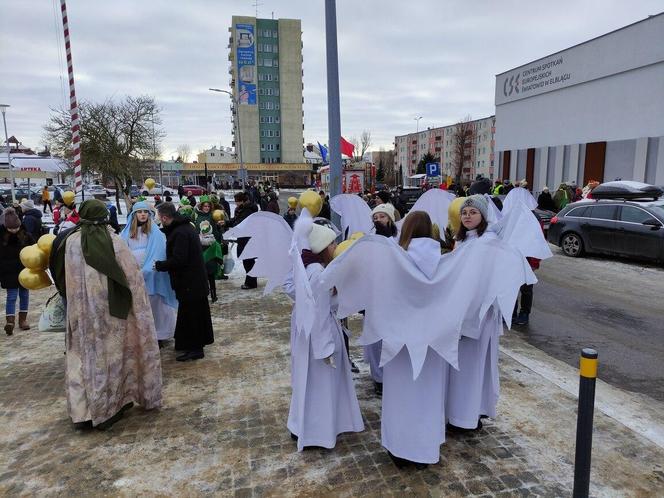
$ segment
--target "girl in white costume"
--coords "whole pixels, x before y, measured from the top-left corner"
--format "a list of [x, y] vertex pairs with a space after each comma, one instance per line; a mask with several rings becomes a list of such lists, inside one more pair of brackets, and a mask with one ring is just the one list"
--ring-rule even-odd
[[[479, 430], [482, 426], [480, 417], [496, 417], [496, 406], [499, 394], [498, 355], [498, 340], [502, 332], [502, 316], [493, 304], [476, 329], [477, 324], [462, 328], [458, 351], [459, 370], [450, 369], [447, 393], [447, 412], [448, 428], [454, 430]], [[461, 206], [461, 226], [456, 237], [455, 251], [460, 251], [468, 244], [479, 242], [487, 243], [498, 238], [496, 234], [489, 226], [487, 220], [489, 207], [486, 198], [479, 195], [474, 195], [467, 198]]]
[[[382, 443], [395, 464], [400, 467], [412, 462], [418, 467], [439, 462], [440, 446], [445, 440], [444, 424], [445, 390], [449, 365], [442, 357], [430, 348], [427, 352], [421, 372], [417, 378], [413, 381], [413, 370], [407, 350], [404, 346], [392, 360], [383, 366], [383, 390], [381, 427]], [[402, 227], [399, 243], [408, 253], [425, 277], [430, 278], [435, 273], [441, 258], [440, 245], [437, 241], [431, 238], [432, 224], [429, 215], [422, 211], [414, 211], [407, 216]]]
[[[364, 427], [351, 375], [349, 359], [345, 349], [341, 324], [333, 313], [335, 296], [326, 295], [330, 302], [326, 313], [321, 313], [316, 319], [310, 335], [301, 330], [292, 330], [291, 339], [292, 396], [287, 426], [300, 451], [310, 446], [334, 448], [338, 434], [345, 432], [361, 432]], [[300, 251], [311, 289], [316, 289], [322, 272], [332, 259], [336, 243], [336, 232], [324, 226], [313, 224], [308, 239], [310, 249]], [[295, 292], [295, 301], [299, 297]]]

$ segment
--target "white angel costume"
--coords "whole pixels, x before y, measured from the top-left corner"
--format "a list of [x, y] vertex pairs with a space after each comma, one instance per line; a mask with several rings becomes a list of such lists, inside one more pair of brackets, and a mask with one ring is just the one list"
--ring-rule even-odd
[[520, 203], [523, 203], [529, 210], [534, 210], [538, 205], [537, 201], [530, 191], [523, 187], [512, 188], [503, 201], [503, 207], [502, 211], [503, 215], [507, 215], [512, 209]]
[[[463, 323], [458, 350], [459, 369], [450, 371], [447, 392], [447, 420], [454, 426], [467, 429], [475, 429], [481, 416], [495, 418], [497, 401], [499, 397], [498, 346], [499, 338], [503, 333], [503, 318], [508, 325], [511, 321], [502, 308], [493, 303], [486, 313], [481, 316], [480, 320], [467, 320]], [[462, 253], [467, 250], [472, 251], [475, 245], [495, 246], [499, 245], [513, 253], [520, 255], [525, 277], [522, 283], [532, 284], [538, 281], [524, 258], [529, 257], [544, 259], [553, 256], [543, 236], [539, 223], [530, 210], [523, 202], [516, 200], [508, 212], [506, 212], [500, 222], [489, 226], [482, 236], [478, 237], [476, 230], [468, 231], [466, 240], [457, 242], [453, 253]], [[487, 263], [508, 271], [505, 267], [503, 257], [499, 252], [487, 254]], [[474, 282], [469, 275], [468, 282]]]
[[[291, 378], [292, 394], [287, 426], [291, 433], [298, 438], [297, 445], [299, 452], [308, 446], [334, 448], [338, 434], [345, 432], [361, 432], [364, 427], [351, 375], [349, 360], [345, 350], [341, 325], [333, 314], [334, 300], [330, 290], [318, 292], [320, 275], [324, 269], [320, 263], [312, 262], [305, 267], [301, 255], [303, 249], [322, 250], [337, 237], [331, 229], [315, 224], [307, 211], [303, 210], [296, 222], [294, 232], [280, 216], [267, 212], [254, 213], [232, 230], [230, 236], [252, 237], [242, 254], [243, 258], [258, 258], [249, 275], [268, 278], [266, 293], [280, 285], [295, 300], [291, 322]], [[332, 232], [324, 235], [325, 247], [310, 247], [311, 234]], [[314, 295], [318, 296], [318, 303], [314, 299]]]
[[[416, 462], [433, 463], [439, 461], [439, 446], [444, 440], [444, 385], [446, 364], [457, 367], [457, 350], [460, 331], [464, 323], [479, 323], [493, 303], [506, 316], [511, 314], [519, 287], [532, 273], [524, 258], [497, 239], [493, 245], [478, 244], [466, 251], [457, 251], [441, 256], [439, 245], [433, 243], [421, 248], [417, 241], [408, 253], [382, 236], [369, 235], [360, 239], [327, 267], [320, 277], [322, 289], [336, 288], [338, 292], [338, 317], [345, 317], [362, 309], [366, 310], [361, 344], [371, 344], [382, 340], [381, 365], [384, 369], [382, 428], [384, 446], [395, 456]], [[493, 253], [503, 261], [500, 266], [489, 263]], [[380, 292], [376, 289], [396, 289], [400, 291]], [[478, 282], [474, 286], [467, 282]]]

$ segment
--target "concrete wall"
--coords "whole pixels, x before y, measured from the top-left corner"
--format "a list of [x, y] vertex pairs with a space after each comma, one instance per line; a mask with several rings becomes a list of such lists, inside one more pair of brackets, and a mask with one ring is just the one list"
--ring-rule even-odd
[[279, 69], [281, 112], [281, 160], [285, 163], [296, 163], [303, 162], [303, 110], [302, 93], [303, 89], [302, 66], [301, 20], [279, 19]]
[[633, 169], [635, 157], [636, 140], [623, 140], [617, 141], [607, 142], [604, 171], [604, 181], [620, 178], [626, 180], [630, 180], [634, 179], [633, 174]]
[[651, 184], [655, 184], [656, 170], [657, 165], [658, 161], [658, 154], [659, 144], [662, 139], [654, 138], [649, 138], [648, 140], [647, 155], [646, 159], [645, 182]]

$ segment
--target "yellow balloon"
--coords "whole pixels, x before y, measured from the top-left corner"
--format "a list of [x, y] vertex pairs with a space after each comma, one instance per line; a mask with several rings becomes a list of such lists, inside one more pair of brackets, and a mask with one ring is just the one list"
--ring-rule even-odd
[[290, 196], [287, 201], [289, 206], [289, 207], [294, 209], [297, 207], [298, 203], [298, 199], [296, 197]]
[[312, 217], [316, 217], [320, 212], [322, 208], [322, 199], [320, 195], [314, 191], [308, 190], [300, 194], [299, 201], [299, 205], [303, 208], [307, 208]]
[[20, 252], [19, 256], [22, 263], [27, 269], [40, 270], [44, 270], [48, 264], [48, 257], [47, 253], [39, 248], [37, 244], [33, 244], [33, 245], [23, 248]]
[[144, 183], [148, 190], [150, 190], [154, 187], [156, 183], [154, 179], [150, 178], [147, 178]]
[[64, 204], [66, 205], [70, 205], [74, 202], [75, 198], [75, 193], [71, 191], [65, 191], [62, 196]]
[[456, 197], [450, 204], [448, 208], [448, 223], [454, 233], [457, 234], [461, 225], [461, 221], [460, 216], [461, 206], [465, 200], [465, 197]]
[[220, 221], [222, 221], [224, 218], [224, 213], [222, 210], [218, 209], [213, 211], [212, 216], [213, 220], [217, 222]]
[[38, 248], [45, 252], [48, 255], [51, 251], [53, 242], [57, 236], [49, 233], [41, 236], [38, 240], [37, 244]]
[[365, 235], [364, 232], [358, 231], [359, 232], [355, 232], [350, 235], [349, 240], [350, 240], [354, 241], [359, 239]]
[[340, 255], [352, 246], [352, 245], [355, 241], [356, 240], [347, 239], [349, 240], [345, 240], [338, 244], [334, 252], [333, 257], [334, 258], [338, 257]]
[[25, 288], [31, 290], [37, 290], [49, 287], [52, 283], [50, 278], [44, 270], [36, 270], [25, 268], [19, 274], [18, 279], [20, 284]]

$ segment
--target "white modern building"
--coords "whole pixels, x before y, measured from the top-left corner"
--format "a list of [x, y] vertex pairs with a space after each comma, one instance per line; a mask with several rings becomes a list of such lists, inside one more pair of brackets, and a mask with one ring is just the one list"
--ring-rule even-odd
[[197, 155], [197, 159], [199, 163], [232, 163], [236, 162], [236, 158], [232, 148], [226, 148], [213, 146], [213, 147], [203, 151]]
[[591, 180], [608, 181], [618, 178], [664, 185], [664, 12], [612, 32], [497, 75], [495, 93], [496, 115], [496, 149], [499, 177], [514, 180], [527, 179], [537, 192], [545, 185], [554, 188], [561, 182], [575, 181], [579, 186]]

